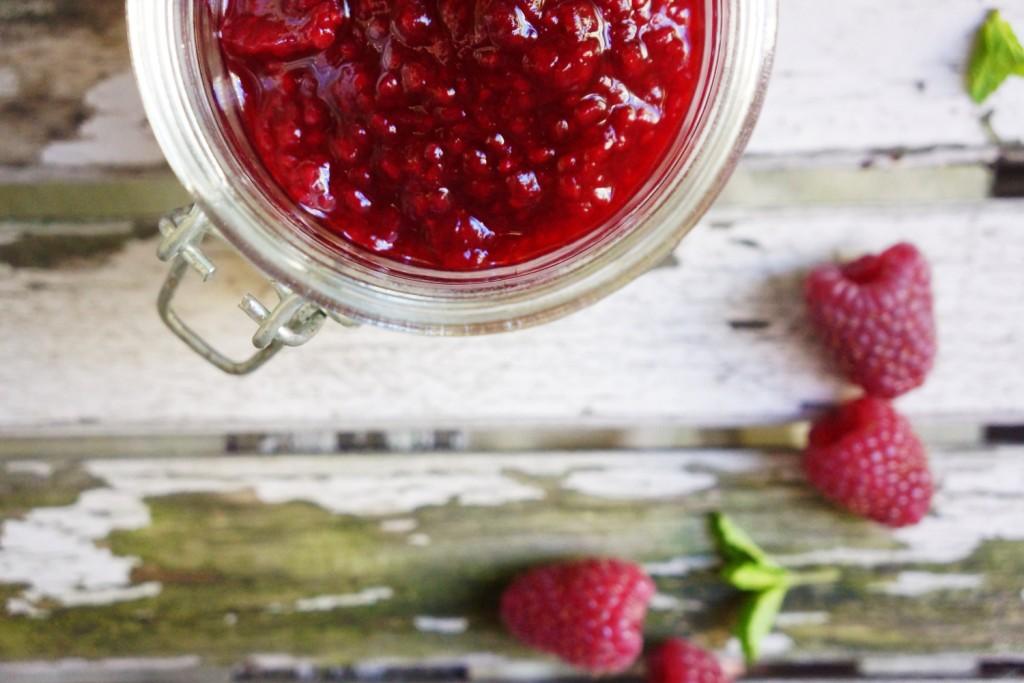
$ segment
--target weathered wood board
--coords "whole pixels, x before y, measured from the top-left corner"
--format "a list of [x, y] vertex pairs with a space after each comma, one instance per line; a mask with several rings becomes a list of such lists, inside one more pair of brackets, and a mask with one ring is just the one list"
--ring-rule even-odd
[[228, 664], [258, 652], [284, 652], [322, 664], [471, 657], [476, 652], [534, 662], [538, 659], [503, 635], [495, 617], [496, 597], [511, 574], [536, 561], [582, 554], [614, 554], [640, 560], [657, 581], [659, 591], [648, 623], [650, 635], [690, 634], [733, 661], [738, 655], [728, 636], [739, 596], [717, 580], [704, 521], [711, 510], [728, 511], [787, 567], [837, 566], [838, 582], [793, 590], [766, 651], [774, 663], [950, 652], [997, 657], [1024, 652], [1024, 451], [1017, 447], [935, 451], [932, 462], [941, 485], [932, 514], [919, 526], [893, 532], [834, 512], [804, 484], [792, 454], [734, 451], [619, 452], [393, 456], [153, 458], [68, 462], [8, 461], [0, 466], [4, 524], [0, 528], [0, 660], [132, 657], [196, 657], [208, 664]]
[[[1024, 107], [1024, 81], [1010, 83], [985, 107], [975, 107], [963, 93], [963, 73], [973, 34], [992, 5], [985, 0], [846, 0], [838, 3], [815, 0], [781, 0], [781, 28], [776, 72], [764, 114], [750, 151], [768, 165], [893, 163], [899, 157], [907, 164], [991, 161], [998, 147], [1024, 141], [1024, 121], [1013, 113]], [[37, 180], [48, 176], [71, 177], [91, 170], [162, 166], [162, 157], [149, 135], [130, 79], [121, 0], [4, 0], [0, 18], [0, 181]], [[1008, 19], [1024, 26], [1024, 5], [1015, 1], [1001, 3]]]
[[[0, 336], [0, 386], [0, 434], [251, 431], [293, 428], [338, 430], [414, 426], [437, 428], [492, 424], [661, 425], [704, 426], [783, 422], [803, 417], [842, 396], [843, 384], [829, 370], [805, 321], [800, 290], [801, 275], [813, 264], [837, 255], [877, 249], [906, 238], [921, 246], [934, 265], [941, 344], [940, 363], [926, 386], [900, 402], [909, 414], [924, 421], [1019, 422], [1024, 415], [1024, 374], [1013, 372], [1023, 347], [1020, 310], [1024, 281], [1024, 232], [1020, 223], [1022, 201], [940, 206], [718, 212], [681, 245], [675, 259], [597, 306], [557, 323], [511, 335], [462, 339], [425, 338], [365, 328], [354, 330], [332, 327], [307, 347], [287, 352], [259, 374], [239, 381], [206, 366], [164, 328], [152, 310], [164, 267], [153, 258], [153, 241], [127, 241], [122, 250], [104, 259], [37, 268], [7, 267], [0, 273], [5, 335]], [[217, 284], [187, 291], [180, 301], [185, 317], [241, 354], [253, 327], [235, 306], [250, 285], [244, 270], [228, 265]]]

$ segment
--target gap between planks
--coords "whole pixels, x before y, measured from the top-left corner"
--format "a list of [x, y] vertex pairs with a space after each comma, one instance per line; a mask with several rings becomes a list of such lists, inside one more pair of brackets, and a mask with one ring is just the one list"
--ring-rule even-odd
[[[133, 434], [87, 433], [63, 436], [29, 435], [0, 437], [0, 461], [28, 457], [56, 460], [98, 457], [180, 457], [257, 454], [266, 455], [324, 455], [358, 453], [422, 453], [513, 452], [650, 451], [711, 448], [771, 450], [802, 450], [809, 424], [801, 421], [788, 424], [698, 429], [663, 426], [639, 427], [635, 424], [588, 428], [577, 425], [552, 425], [526, 424], [443, 429], [435, 425], [399, 428], [394, 426], [360, 431], [303, 430], [268, 433], [206, 433], [181, 430], [174, 434], [139, 430]], [[917, 427], [921, 438], [931, 447], [961, 447], [1024, 443], [1024, 439], [1016, 430], [964, 422], [945, 424], [927, 424]]]

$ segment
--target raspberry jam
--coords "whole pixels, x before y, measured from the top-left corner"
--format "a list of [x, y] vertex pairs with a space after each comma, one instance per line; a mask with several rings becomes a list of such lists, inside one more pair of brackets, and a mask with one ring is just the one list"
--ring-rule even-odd
[[220, 48], [234, 85], [235, 101], [221, 106], [237, 108], [247, 138], [271, 177], [312, 220], [323, 242], [344, 240], [400, 263], [447, 271], [474, 271], [521, 264], [564, 247], [604, 226], [638, 194], [682, 134], [700, 86], [705, 47], [705, 0], [213, 0]]

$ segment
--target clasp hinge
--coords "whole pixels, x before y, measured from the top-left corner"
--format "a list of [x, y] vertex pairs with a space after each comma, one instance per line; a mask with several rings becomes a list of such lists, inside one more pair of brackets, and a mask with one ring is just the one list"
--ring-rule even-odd
[[169, 262], [179, 257], [200, 274], [204, 282], [210, 279], [215, 273], [216, 267], [201, 249], [200, 245], [212, 227], [207, 217], [197, 205], [177, 210], [159, 221], [159, 230], [163, 238], [158, 247], [157, 255], [162, 261]]
[[[158, 256], [162, 260], [171, 262], [171, 268], [158, 299], [158, 310], [162, 319], [173, 332], [198, 354], [223, 371], [235, 375], [249, 374], [262, 366], [286, 346], [300, 346], [310, 341], [322, 328], [329, 314], [320, 307], [297, 294], [281, 283], [271, 281], [279, 302], [270, 309], [251, 294], [246, 294], [239, 306], [259, 327], [251, 339], [258, 352], [243, 361], [236, 361], [221, 353], [183, 321], [172, 306], [172, 302], [185, 276], [190, 269], [196, 271], [205, 282], [216, 273], [216, 266], [202, 249], [203, 240], [215, 230], [201, 208], [195, 206], [176, 211], [160, 221], [159, 229], [163, 237], [158, 248]], [[347, 324], [344, 318], [329, 316]]]

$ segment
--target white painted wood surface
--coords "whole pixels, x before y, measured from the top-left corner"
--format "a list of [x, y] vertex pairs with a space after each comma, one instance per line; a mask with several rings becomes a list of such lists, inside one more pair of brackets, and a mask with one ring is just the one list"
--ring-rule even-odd
[[44, 166], [80, 168], [93, 166], [132, 167], [161, 166], [164, 162], [164, 157], [150, 130], [133, 74], [128, 70], [102, 81], [86, 94], [84, 103], [92, 112], [90, 118], [82, 124], [75, 139], [55, 141], [42, 151], [41, 161]]
[[[1024, 201], [1002, 201], [959, 205], [799, 209], [715, 213], [679, 248], [676, 264], [657, 269], [601, 304], [555, 324], [504, 336], [460, 339], [424, 338], [366, 328], [349, 330], [333, 326], [306, 348], [288, 351], [255, 376], [236, 380], [209, 368], [164, 329], [152, 310], [164, 269], [152, 256], [152, 242], [134, 242], [104, 265], [50, 270], [7, 270], [0, 275], [5, 332], [0, 338], [0, 429], [3, 433], [246, 430], [300, 427], [329, 429], [496, 424], [685, 425], [738, 425], [789, 420], [808, 414], [808, 406], [835, 401], [844, 389], [822, 357], [804, 319], [799, 281], [807, 268], [827, 258], [878, 249], [904, 239], [919, 244], [934, 265], [941, 359], [927, 386], [900, 401], [909, 414], [921, 420], [1003, 422], [1024, 420], [1024, 373], [1016, 372], [1023, 349]], [[219, 284], [184, 294], [183, 315], [217, 338], [243, 342], [253, 328], [235, 306], [248, 285], [238, 268], [226, 267]]]
[[[985, 0], [847, 0], [835, 3], [817, 0], [781, 0], [781, 22], [776, 70], [762, 119], [749, 152], [764, 165], [824, 164], [846, 166], [871, 163], [893, 164], [891, 150], [906, 150], [902, 163], [942, 164], [987, 161], [995, 157], [998, 144], [1016, 144], [1024, 140], [1024, 118], [1017, 114], [1024, 105], [1024, 79], [1013, 79], [986, 106], [975, 106], [964, 93], [963, 79], [974, 33], [993, 4]], [[92, 114], [73, 138], [55, 140], [39, 151], [38, 164], [54, 173], [86, 168], [118, 168], [161, 165], [161, 156], [144, 125], [124, 54], [124, 70], [96, 84], [84, 102]], [[0, 72], [0, 97], [11, 100], [19, 97], [17, 66]], [[1006, 0], [1000, 4], [1007, 18], [1024, 31], [1024, 1]], [[26, 177], [25, 169], [8, 168], [0, 177]]]
[[[964, 93], [964, 77], [975, 31], [993, 6], [1001, 6], [1004, 16], [1024, 32], [1024, 2], [1017, 0], [995, 3], [984, 0], [843, 0], [835, 3], [818, 0], [782, 0], [778, 59], [763, 118], [749, 151], [758, 155], [846, 156], [850, 161], [872, 157], [863, 153], [896, 148], [922, 152], [927, 163], [988, 156], [996, 143], [1019, 143], [1024, 137], [1024, 80], [1011, 81], [984, 106], [976, 107]], [[984, 116], [992, 111], [991, 132], [986, 129]]]
[[[0, 428], [6, 432], [210, 429], [319, 428], [521, 422], [727, 424], [787, 419], [806, 414], [805, 406], [833, 400], [840, 390], [806, 334], [797, 297], [797, 272], [840, 246], [875, 249], [903, 236], [922, 243], [938, 260], [938, 286], [943, 328], [943, 361], [929, 386], [905, 400], [906, 409], [918, 417], [1015, 420], [1024, 412], [1024, 381], [1004, 369], [1022, 345], [1019, 327], [998, 306], [1016, 304], [1022, 237], [1015, 225], [1016, 204], [948, 208], [738, 213], [732, 230], [705, 229], [686, 242], [679, 255], [684, 267], [661, 269], [595, 309], [543, 329], [491, 340], [422, 340], [371, 330], [331, 330], [309, 348], [288, 354], [255, 378], [231, 381], [202, 366], [156, 322], [151, 302], [163, 273], [148, 244], [135, 244], [101, 268], [0, 273], [0, 295], [10, 303], [0, 348], [10, 360], [0, 370], [0, 401]], [[747, 165], [772, 167], [971, 163], [993, 159], [998, 145], [1024, 140], [1024, 79], [1013, 80], [985, 107], [975, 107], [963, 93], [963, 72], [974, 32], [990, 7], [982, 0], [844, 0], [783, 0], [777, 71]], [[161, 156], [148, 135], [129, 72], [115, 70], [84, 98], [91, 115], [72, 140], [56, 140], [39, 152], [40, 169], [16, 170], [15, 177], [41, 179], [51, 170], [157, 166]], [[215, 335], [240, 340], [249, 328], [234, 306], [242, 288], [238, 268], [226, 268], [221, 277], [237, 285], [233, 293], [222, 290], [185, 310]], [[4, 69], [2, 95], [7, 101], [20, 97], [18, 64]], [[1012, 0], [1002, 4], [1007, 18], [1024, 27], [1024, 1]], [[767, 329], [733, 329], [729, 323], [769, 322]], [[913, 152], [895, 163], [888, 151], [897, 148]], [[117, 390], [96, 392], [99, 375]]]

